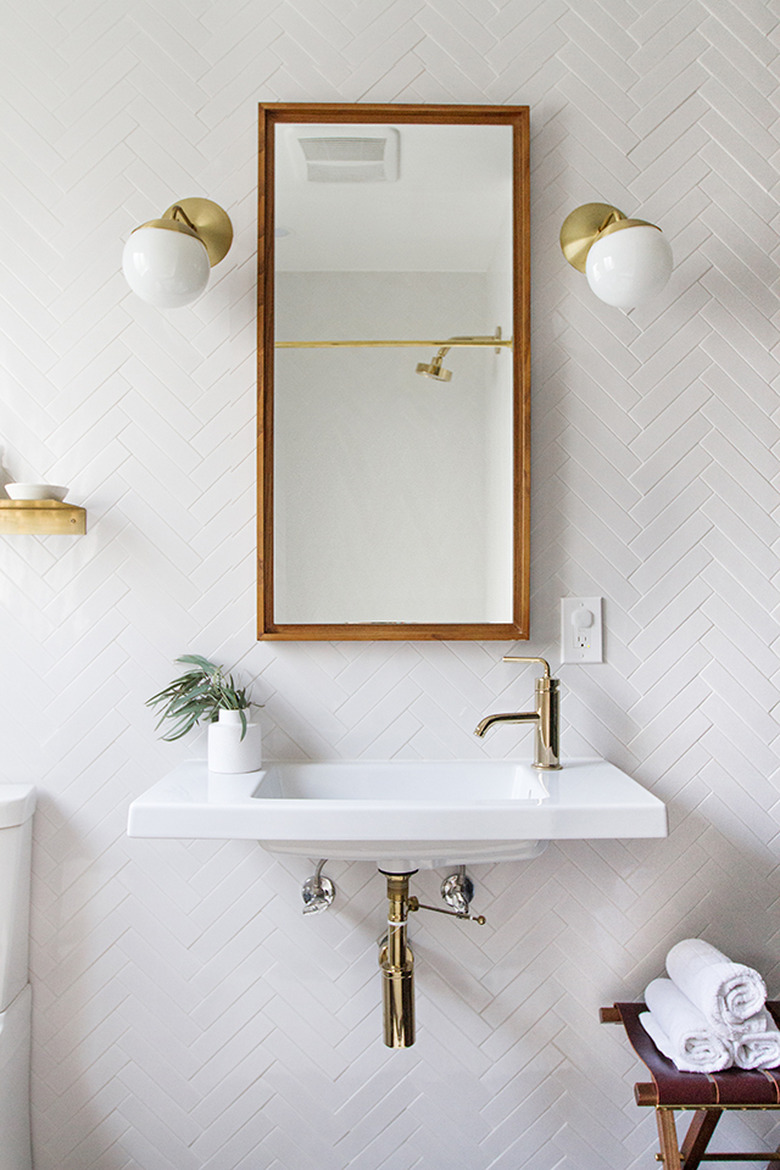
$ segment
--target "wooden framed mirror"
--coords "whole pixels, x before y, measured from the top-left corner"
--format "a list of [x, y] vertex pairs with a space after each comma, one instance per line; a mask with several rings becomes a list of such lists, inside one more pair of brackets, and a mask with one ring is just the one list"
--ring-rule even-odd
[[529, 208], [527, 107], [273, 104], [260, 106], [258, 293], [258, 484], [259, 636], [265, 640], [523, 639], [529, 628]]

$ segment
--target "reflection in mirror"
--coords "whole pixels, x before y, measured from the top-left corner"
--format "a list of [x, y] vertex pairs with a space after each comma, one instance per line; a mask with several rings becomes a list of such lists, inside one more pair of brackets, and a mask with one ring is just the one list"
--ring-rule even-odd
[[527, 279], [523, 272], [528, 242], [517, 240], [526, 169], [517, 152], [525, 142], [525, 110], [479, 111], [430, 107], [275, 107], [264, 107], [266, 194], [274, 193], [265, 210], [261, 376], [262, 401], [261, 636], [297, 638], [527, 637], [527, 467], [527, 386]]

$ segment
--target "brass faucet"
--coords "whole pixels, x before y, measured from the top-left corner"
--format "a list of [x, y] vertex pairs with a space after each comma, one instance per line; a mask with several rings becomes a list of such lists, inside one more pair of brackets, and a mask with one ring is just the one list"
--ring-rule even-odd
[[535, 747], [533, 767], [545, 770], [559, 770], [561, 766], [559, 759], [559, 680], [550, 677], [550, 667], [546, 660], [538, 657], [504, 656], [503, 662], [540, 663], [545, 672], [535, 680], [536, 711], [490, 715], [480, 721], [474, 732], [481, 738], [493, 724], [500, 723], [533, 723], [535, 728]]

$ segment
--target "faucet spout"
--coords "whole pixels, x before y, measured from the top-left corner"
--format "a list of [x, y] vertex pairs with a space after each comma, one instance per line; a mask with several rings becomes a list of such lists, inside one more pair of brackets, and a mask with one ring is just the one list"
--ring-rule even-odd
[[481, 720], [475, 729], [474, 734], [483, 738], [486, 733], [494, 724], [501, 723], [516, 723], [537, 722], [540, 717], [538, 712], [527, 712], [525, 713], [505, 713], [489, 715]]

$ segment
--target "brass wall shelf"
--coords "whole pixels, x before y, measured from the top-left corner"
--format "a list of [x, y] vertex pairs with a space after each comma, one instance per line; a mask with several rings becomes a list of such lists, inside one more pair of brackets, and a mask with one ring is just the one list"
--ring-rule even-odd
[[82, 535], [86, 533], [86, 512], [84, 508], [49, 499], [42, 500], [0, 500], [0, 534], [13, 535], [29, 534], [36, 535]]

